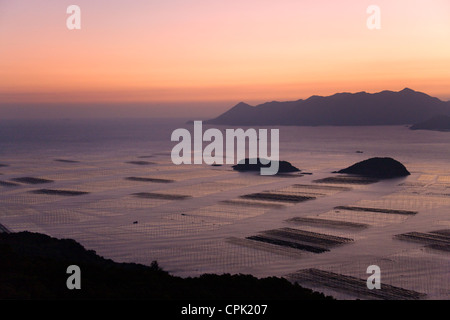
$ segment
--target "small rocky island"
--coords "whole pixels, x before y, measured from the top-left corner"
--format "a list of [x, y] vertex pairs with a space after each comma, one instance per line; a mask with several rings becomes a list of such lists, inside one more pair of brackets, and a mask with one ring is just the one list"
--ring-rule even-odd
[[450, 132], [450, 116], [442, 115], [438, 115], [434, 117], [425, 121], [418, 123], [415, 124], [410, 127], [411, 130], [426, 130], [441, 131], [445, 131]]
[[[265, 159], [259, 158], [255, 159], [251, 159], [256, 163], [250, 163], [250, 158], [245, 158], [247, 159], [242, 160], [236, 165], [232, 166], [233, 169], [237, 171], [243, 172], [250, 171], [260, 171], [261, 168], [267, 168], [271, 166], [271, 163], [263, 164], [261, 161], [261, 159], [265, 162], [270, 161]], [[301, 171], [301, 170], [297, 168], [290, 163], [286, 161], [278, 161], [279, 165], [278, 173], [286, 173], [297, 172]]]
[[404, 177], [410, 175], [410, 173], [403, 164], [391, 158], [383, 158], [375, 157], [357, 163], [345, 169], [340, 170], [336, 173], [341, 173], [358, 175], [366, 177], [381, 179], [387, 179], [391, 178]]

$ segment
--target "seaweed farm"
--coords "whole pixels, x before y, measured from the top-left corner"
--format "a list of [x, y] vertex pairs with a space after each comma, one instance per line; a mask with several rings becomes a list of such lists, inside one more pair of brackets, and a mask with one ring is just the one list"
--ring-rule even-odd
[[450, 229], [443, 230], [439, 230], [433, 231], [426, 233], [416, 232], [412, 232], [396, 235], [395, 235], [394, 239], [401, 240], [415, 242], [422, 244], [429, 248], [445, 251], [450, 251]]
[[187, 195], [171, 194], [151, 193], [141, 192], [143, 193], [138, 193], [132, 194], [135, 196], [140, 198], [149, 199], [153, 199], [172, 200], [184, 200], [189, 198], [191, 197]]
[[16, 178], [12, 179], [13, 181], [21, 183], [30, 184], [41, 184], [50, 183], [54, 182], [54, 181], [47, 179], [32, 177], [19, 177], [21, 178]]
[[13, 187], [20, 186], [20, 184], [8, 181], [1, 181], [0, 179], [0, 186], [7, 187]]
[[38, 189], [40, 190], [35, 190], [31, 191], [32, 193], [39, 194], [51, 195], [66, 196], [78, 196], [88, 194], [89, 192], [78, 191], [68, 190], [48, 189]]
[[333, 177], [328, 177], [321, 179], [316, 180], [313, 182], [317, 183], [338, 184], [363, 185], [377, 183], [380, 180], [373, 178], [354, 176], [331, 176]]
[[287, 222], [299, 225], [307, 225], [325, 227], [335, 228], [354, 229], [364, 229], [368, 227], [366, 224], [343, 221], [324, 219], [317, 218], [299, 217], [295, 217], [290, 219], [286, 220]]
[[139, 177], [128, 177], [125, 179], [132, 181], [145, 182], [162, 183], [170, 183], [174, 182], [174, 180], [164, 179], [155, 178]]
[[54, 159], [54, 161], [58, 162], [71, 164], [72, 163], [78, 163], [80, 162], [75, 160], [61, 159]]
[[296, 203], [315, 199], [315, 197], [308, 196], [294, 195], [289, 195], [276, 193], [264, 192], [262, 193], [258, 193], [245, 195], [241, 196], [241, 198], [246, 199], [258, 200], [273, 201], [281, 202]]
[[336, 206], [330, 211], [319, 215], [320, 218], [327, 220], [333, 220], [353, 224], [362, 224], [368, 226], [385, 226], [394, 223], [398, 223], [406, 221], [408, 217], [416, 214], [417, 212], [405, 210], [401, 210], [382, 208], [375, 208], [355, 206]]
[[264, 242], [276, 245], [283, 246], [315, 253], [322, 253], [328, 251], [333, 247], [354, 241], [352, 239], [346, 238], [312, 232], [290, 228], [283, 228], [272, 230], [264, 231], [257, 235], [246, 237], [250, 240]]
[[145, 161], [127, 161], [129, 162], [125, 162], [127, 163], [135, 165], [139, 165], [142, 166], [155, 164], [156, 163]]
[[[1, 169], [0, 190], [0, 232], [37, 231], [58, 238], [71, 238], [104, 257], [119, 262], [131, 262], [149, 265], [155, 260], [165, 270], [176, 276], [187, 277], [209, 273], [251, 274], [259, 277], [278, 276], [341, 299], [450, 299], [449, 271], [450, 261], [449, 245], [450, 175], [447, 170], [450, 148], [443, 147], [448, 141], [429, 133], [435, 139], [443, 139], [435, 145], [427, 139], [409, 144], [402, 140], [405, 135], [415, 134], [402, 127], [373, 128], [369, 127], [351, 128], [286, 127], [281, 129], [280, 157], [303, 171], [296, 173], [262, 177], [256, 172], [237, 172], [229, 165], [174, 165], [170, 158], [170, 129], [160, 128], [156, 137], [152, 127], [144, 125], [136, 136], [124, 131], [123, 138], [114, 141], [116, 126], [111, 125], [111, 134], [98, 140], [94, 137], [70, 144], [72, 137], [46, 138], [47, 148], [35, 148], [33, 143], [24, 142], [23, 150], [4, 140], [0, 156]], [[381, 180], [331, 173], [370, 156], [388, 154], [403, 162], [412, 174], [405, 178]], [[381, 268], [382, 290], [368, 291], [366, 285], [369, 265], [377, 265]], [[366, 139], [374, 139], [370, 145], [381, 147], [369, 151]], [[364, 140], [355, 144], [355, 129]], [[136, 129], [135, 121], [122, 128]], [[364, 148], [364, 154], [354, 153]]]
[[321, 270], [312, 268], [310, 269], [301, 270], [288, 275], [291, 280], [299, 283], [300, 284], [311, 282], [317, 285], [327, 287], [338, 290], [343, 290], [347, 293], [350, 292], [359, 298], [387, 300], [418, 300], [424, 298], [426, 295], [422, 293], [393, 286], [387, 285], [383, 285], [382, 290], [371, 290], [367, 288], [366, 279], [361, 279], [354, 277]]
[[416, 211], [400, 210], [389, 209], [375, 208], [360, 207], [354, 206], [338, 206], [333, 209], [338, 210], [345, 210], [352, 211], [365, 212], [382, 213], [391, 214], [410, 215], [414, 215], [418, 213]]

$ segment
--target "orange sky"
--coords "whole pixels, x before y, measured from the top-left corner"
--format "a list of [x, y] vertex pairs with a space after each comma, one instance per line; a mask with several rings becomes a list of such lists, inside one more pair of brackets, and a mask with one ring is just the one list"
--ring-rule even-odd
[[[121, 102], [246, 101], [252, 103], [274, 100], [290, 100], [309, 97], [314, 94], [326, 95], [341, 91], [354, 92], [363, 91], [400, 90], [406, 87], [425, 92], [445, 100], [450, 100], [450, 0], [404, 0], [386, 1], [342, 0], [338, 1], [264, 0], [167, 0], [163, 1], [141, 0], [110, 0], [106, 1], [66, 0], [29, 1], [23, 0], [0, 0], [0, 103], [64, 103]], [[67, 30], [66, 25], [66, 7], [74, 3], [81, 7], [81, 30]], [[375, 4], [381, 7], [381, 30], [369, 30], [366, 26], [367, 6]]]

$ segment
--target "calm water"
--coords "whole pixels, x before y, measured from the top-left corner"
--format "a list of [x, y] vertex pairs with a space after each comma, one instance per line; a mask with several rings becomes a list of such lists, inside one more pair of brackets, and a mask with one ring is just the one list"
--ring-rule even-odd
[[[206, 165], [176, 166], [171, 163], [170, 152], [175, 143], [170, 141], [171, 132], [178, 127], [191, 127], [182, 120], [138, 119], [134, 120], [98, 120], [0, 121], [0, 165], [0, 181], [17, 183], [13, 186], [0, 185], [0, 223], [12, 231], [26, 230], [46, 233], [56, 237], [73, 238], [99, 254], [115, 260], [148, 264], [155, 259], [171, 273], [183, 276], [197, 275], [205, 272], [224, 273], [251, 273], [257, 276], [287, 276], [297, 271], [312, 268], [365, 279], [367, 266], [375, 264], [381, 266], [383, 283], [427, 294], [427, 298], [450, 298], [450, 257], [448, 251], [429, 248], [426, 242], [398, 240], [394, 236], [411, 232], [429, 233], [434, 231], [450, 229], [450, 133], [413, 131], [401, 126], [377, 127], [280, 127], [280, 160], [286, 160], [311, 175], [288, 177], [264, 177], [234, 172], [229, 166], [211, 167]], [[409, 177], [365, 185], [315, 183], [318, 179], [334, 176], [331, 172], [374, 156], [390, 156], [402, 162], [413, 175]], [[265, 236], [264, 230], [278, 230], [284, 240], [288, 236], [285, 227], [353, 240], [319, 254], [246, 238], [256, 235]], [[244, 200], [241, 196], [259, 192], [270, 192], [278, 194], [312, 196], [317, 199], [298, 203], [276, 202], [257, 199]], [[307, 280], [304, 285], [344, 298], [360, 297], [351, 291], [332, 289]], [[412, 215], [334, 209], [338, 206], [353, 206], [386, 210], [405, 210], [418, 212]], [[41, 188], [89, 192], [84, 195], [71, 197], [33, 193]], [[310, 218], [345, 222], [341, 226], [323, 224], [293, 223], [291, 218]], [[22, 177], [33, 177], [51, 180], [50, 183], [33, 185], [13, 180]], [[345, 223], [365, 224], [365, 228], [359, 229], [345, 227]], [[135, 193], [148, 193], [151, 197], [137, 197]], [[129, 177], [147, 178], [140, 181]], [[189, 197], [179, 201], [180, 195]], [[318, 241], [307, 237], [306, 241]]]

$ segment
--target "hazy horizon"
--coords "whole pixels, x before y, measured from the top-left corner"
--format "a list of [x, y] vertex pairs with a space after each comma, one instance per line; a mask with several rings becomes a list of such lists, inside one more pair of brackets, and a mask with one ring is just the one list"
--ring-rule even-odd
[[[18, 103], [0, 103], [0, 115], [1, 119], [62, 119], [67, 118], [71, 119], [88, 118], [138, 118], [142, 117], [147, 118], [181, 118], [203, 120], [207, 120], [218, 116], [231, 108], [240, 102], [244, 102], [250, 105], [256, 106], [263, 103], [270, 102], [276, 100], [261, 100], [239, 101], [202, 101], [180, 102], [145, 102], [91, 103]], [[306, 99], [313, 95], [302, 97], [294, 100]], [[437, 97], [442, 101], [446, 101], [450, 102], [450, 99], [444, 99]], [[288, 100], [277, 100], [280, 101], [290, 101]]]

